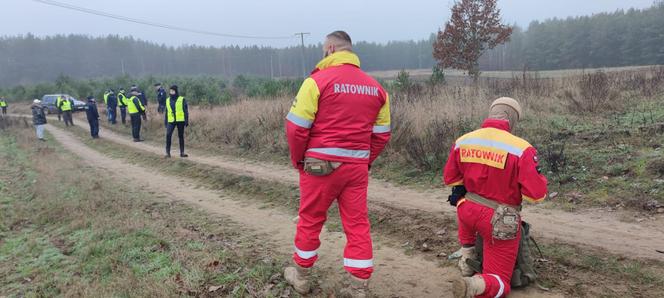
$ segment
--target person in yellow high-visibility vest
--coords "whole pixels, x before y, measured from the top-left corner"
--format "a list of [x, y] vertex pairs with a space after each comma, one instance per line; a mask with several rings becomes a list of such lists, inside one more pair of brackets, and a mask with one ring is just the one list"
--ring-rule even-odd
[[7, 102], [5, 98], [4, 97], [0, 97], [0, 108], [2, 109], [2, 113], [3, 115], [7, 114]]
[[139, 92], [136, 90], [131, 92], [131, 97], [125, 101], [127, 110], [129, 114], [132, 128], [132, 134], [134, 142], [139, 142], [144, 141], [140, 137], [141, 117], [145, 115], [145, 108], [141, 102], [138, 96]]
[[126, 97], [124, 88], [119, 88], [117, 96], [117, 103], [120, 110], [120, 117], [122, 125], [126, 124], [127, 104], [128, 99]]
[[56, 101], [56, 108], [58, 117], [58, 121], [62, 121], [62, 111], [60, 107], [62, 102], [64, 98], [63, 96], [57, 96]]
[[60, 101], [58, 108], [62, 111], [64, 121], [66, 126], [73, 126], [73, 119], [72, 114], [73, 102], [70, 98], [66, 98], [63, 96]]
[[170, 152], [172, 135], [175, 128], [176, 128], [177, 126], [180, 152], [180, 157], [189, 157], [184, 151], [184, 130], [189, 124], [188, 106], [185, 98], [179, 95], [177, 84], [170, 87], [169, 96], [165, 102], [166, 117], [167, 123], [166, 146], [166, 158], [171, 158]]

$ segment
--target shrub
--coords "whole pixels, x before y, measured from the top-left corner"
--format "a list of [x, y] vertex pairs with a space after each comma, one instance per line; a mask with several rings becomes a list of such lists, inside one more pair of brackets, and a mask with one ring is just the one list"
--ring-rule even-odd
[[572, 111], [584, 113], [593, 113], [603, 108], [605, 111], [610, 106], [619, 95], [614, 87], [615, 81], [602, 71], [598, 71], [590, 74], [584, 74], [579, 78], [576, 81], [577, 90], [565, 90], [565, 96], [572, 104]]

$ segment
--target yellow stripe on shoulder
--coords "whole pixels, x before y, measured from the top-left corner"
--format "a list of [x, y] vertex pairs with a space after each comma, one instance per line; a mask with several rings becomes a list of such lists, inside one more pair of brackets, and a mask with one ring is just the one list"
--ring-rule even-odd
[[481, 146], [503, 150], [520, 157], [527, 148], [531, 147], [530, 143], [503, 130], [494, 128], [482, 128], [467, 134], [456, 140], [456, 147], [470, 146], [471, 145]]
[[377, 116], [375, 123], [376, 126], [390, 126], [391, 122], [390, 108], [389, 95], [386, 95], [386, 100], [384, 104], [381, 108]]
[[296, 97], [290, 110], [290, 113], [295, 115], [305, 120], [309, 121], [313, 121], [317, 112], [318, 108], [318, 103], [320, 95], [320, 91], [315, 80], [309, 77], [310, 78], [305, 79]]

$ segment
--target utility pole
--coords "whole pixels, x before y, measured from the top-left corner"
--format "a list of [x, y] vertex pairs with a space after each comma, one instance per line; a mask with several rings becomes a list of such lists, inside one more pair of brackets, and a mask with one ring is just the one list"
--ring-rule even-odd
[[299, 33], [295, 33], [296, 37], [297, 36], [299, 35], [301, 39], [301, 50], [302, 70], [302, 74], [303, 78], [306, 77], [306, 73], [305, 56], [304, 35], [310, 35], [310, 33], [305, 32], [301, 32]]
[[273, 53], [271, 53], [270, 56], [270, 69], [271, 79], [274, 79], [274, 70], [273, 57]]

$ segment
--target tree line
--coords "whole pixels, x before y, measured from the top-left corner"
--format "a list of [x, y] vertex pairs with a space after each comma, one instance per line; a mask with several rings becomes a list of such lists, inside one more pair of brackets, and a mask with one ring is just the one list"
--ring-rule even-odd
[[[305, 46], [303, 54], [302, 48], [297, 46], [278, 48], [253, 46], [243, 47], [236, 46], [218, 47], [210, 47], [191, 45], [176, 47], [170, 47], [128, 37], [113, 36], [93, 37], [78, 35], [60, 35], [42, 38], [29, 34], [24, 36], [0, 38], [0, 84], [5, 85], [30, 84], [55, 80], [60, 74], [76, 78], [114, 77], [124, 75], [135, 77], [151, 75], [209, 75], [230, 78], [240, 75], [267, 77], [300, 77], [309, 73], [322, 56], [322, 44]], [[407, 68], [427, 68], [434, 64], [431, 55], [431, 42], [427, 40], [419, 41], [390, 42], [386, 44], [359, 42], [355, 45], [355, 50], [362, 58], [363, 69], [371, 70], [383, 70]]]
[[652, 7], [642, 10], [636, 9], [620, 10], [610, 13], [601, 13], [590, 16], [572, 17], [564, 19], [554, 18], [543, 22], [533, 21], [525, 31], [518, 27], [514, 27], [510, 42], [499, 46], [484, 55], [480, 61], [481, 69], [486, 70], [518, 70], [522, 69], [537, 70], [588, 68], [664, 64], [664, 1], [656, 1]]
[[[48, 37], [39, 37], [28, 35], [0, 38], [0, 85], [8, 86], [53, 81], [62, 74], [75, 78], [113, 77], [121, 75], [136, 77], [151, 75], [204, 75], [230, 78], [240, 75], [267, 77], [300, 77], [311, 70], [322, 55], [321, 44], [305, 46], [304, 51], [298, 46], [279, 48], [248, 46], [209, 47], [192, 45], [171, 47], [132, 38], [116, 36], [96, 37], [77, 35], [60, 35]], [[486, 53], [480, 60], [480, 69], [485, 70], [534, 70], [664, 64], [664, 4], [658, 2], [650, 8], [641, 10], [633, 9], [580, 17], [532, 22], [526, 30], [514, 26], [510, 41]], [[354, 48], [361, 58], [363, 68], [370, 71], [379, 70], [430, 68], [436, 64], [431, 54], [435, 35], [431, 34], [428, 39], [417, 41], [399, 41], [384, 43], [357, 42]]]

